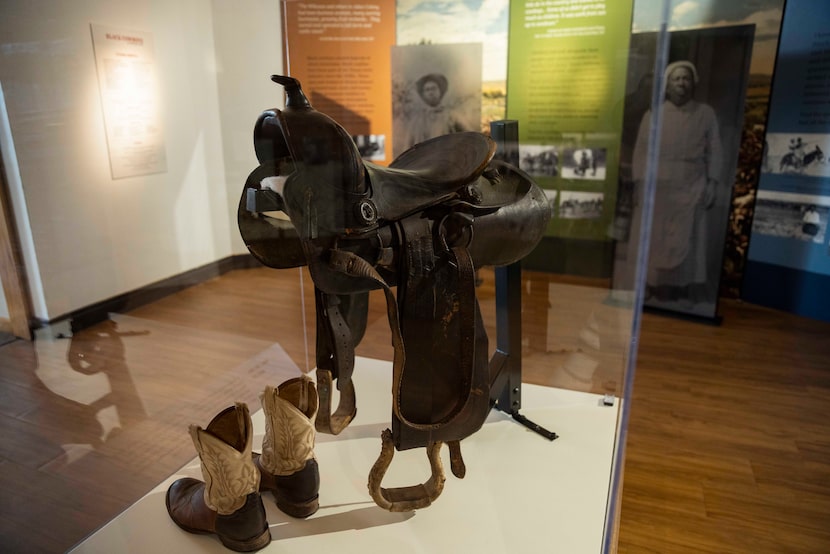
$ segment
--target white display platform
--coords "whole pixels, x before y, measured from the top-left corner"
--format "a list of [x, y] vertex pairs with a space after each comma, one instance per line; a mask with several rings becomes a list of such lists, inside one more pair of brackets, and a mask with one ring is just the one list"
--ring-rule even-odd
[[[358, 357], [354, 374], [359, 412], [350, 426], [339, 436], [317, 434], [316, 453], [321, 473], [320, 510], [306, 521], [292, 518], [278, 510], [269, 492], [263, 495], [273, 542], [260, 552], [363, 554], [374, 552], [413, 553], [522, 552], [599, 553], [601, 549], [619, 398], [613, 407], [602, 406], [602, 396], [524, 384], [521, 414], [561, 436], [551, 443], [494, 409], [480, 431], [460, 443], [468, 472], [462, 481], [451, 475], [446, 446], [442, 451], [447, 479], [444, 491], [431, 507], [408, 513], [390, 513], [376, 506], [367, 492], [367, 476], [381, 449], [380, 432], [391, 424], [391, 363]], [[176, 527], [165, 510], [165, 492], [170, 483], [181, 475], [202, 478], [197, 458], [72, 550], [77, 553], [164, 552], [193, 553], [228, 553], [215, 536], [189, 534]], [[424, 448], [396, 453], [383, 485], [389, 487], [421, 483], [430, 475]], [[265, 422], [260, 409], [253, 416], [255, 435], [254, 448], [260, 446]], [[190, 440], [186, 422], [182, 422], [182, 441]]]

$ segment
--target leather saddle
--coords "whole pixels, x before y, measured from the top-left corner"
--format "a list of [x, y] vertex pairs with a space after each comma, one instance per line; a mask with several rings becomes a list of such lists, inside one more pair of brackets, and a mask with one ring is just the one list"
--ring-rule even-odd
[[[382, 435], [381, 455], [369, 475], [369, 490], [378, 505], [394, 512], [426, 507], [442, 492], [444, 477], [439, 453], [443, 442], [449, 445], [452, 473], [461, 478], [465, 472], [459, 441], [480, 429], [491, 407], [487, 340], [475, 292], [475, 269], [485, 265], [508, 265], [527, 255], [541, 239], [551, 214], [545, 194], [525, 173], [494, 158], [495, 142], [481, 133], [455, 133], [414, 145], [386, 167], [363, 161], [350, 135], [332, 119], [312, 108], [297, 79], [272, 75], [272, 80], [286, 88], [285, 108], [264, 111], [254, 127], [254, 147], [260, 165], [248, 176], [238, 208], [239, 229], [250, 252], [265, 265], [276, 268], [308, 266], [314, 284], [317, 321], [316, 358], [320, 406], [317, 430], [338, 435], [356, 415], [356, 396], [352, 378], [355, 350], [366, 328], [369, 290], [384, 291], [393, 346], [392, 425]], [[387, 489], [380, 485], [395, 451], [425, 446], [433, 473], [427, 482], [419, 485]], [[332, 410], [332, 387], [340, 389], [340, 404]]]

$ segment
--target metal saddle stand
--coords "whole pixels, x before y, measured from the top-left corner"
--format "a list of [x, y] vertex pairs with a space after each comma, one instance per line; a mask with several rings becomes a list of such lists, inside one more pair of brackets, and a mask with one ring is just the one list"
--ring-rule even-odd
[[[539, 243], [550, 217], [550, 207], [542, 190], [521, 170], [495, 159], [496, 142], [480, 133], [456, 133], [425, 141], [407, 150], [386, 167], [363, 161], [351, 136], [337, 122], [312, 108], [298, 81], [290, 77], [271, 76], [286, 89], [285, 109], [264, 111], [254, 126], [254, 146], [260, 166], [247, 178], [237, 211], [240, 232], [251, 253], [266, 266], [277, 268], [308, 266], [315, 288], [317, 323], [317, 373], [320, 408], [316, 424], [318, 431], [338, 434], [354, 419], [357, 403], [352, 377], [355, 350], [366, 328], [369, 290], [383, 290], [394, 350], [392, 374], [392, 426], [383, 433], [381, 453], [369, 476], [369, 490], [377, 505], [391, 511], [407, 511], [427, 506], [441, 494], [445, 480], [439, 452], [444, 442], [449, 446], [452, 473], [460, 478], [466, 473], [459, 442], [480, 428], [495, 401], [501, 410], [507, 406], [519, 422], [520, 360], [520, 342], [504, 343], [491, 364], [487, 358], [487, 340], [475, 292], [475, 268], [487, 265], [513, 267]], [[426, 447], [432, 475], [424, 484], [386, 489], [380, 485], [396, 450]], [[332, 386], [340, 390], [340, 404], [332, 411]], [[288, 219], [273, 215], [281, 211]]]
[[[533, 422], [518, 412], [521, 407], [522, 362], [521, 350], [522, 342], [521, 304], [522, 302], [521, 263], [517, 261], [509, 265], [495, 268], [496, 307], [496, 350], [490, 362], [491, 401], [494, 407], [510, 415], [515, 420], [550, 441], [555, 440], [559, 435]], [[491, 136], [497, 144], [497, 157], [508, 163], [519, 165], [519, 145], [518, 122], [514, 120], [493, 121], [490, 126]]]

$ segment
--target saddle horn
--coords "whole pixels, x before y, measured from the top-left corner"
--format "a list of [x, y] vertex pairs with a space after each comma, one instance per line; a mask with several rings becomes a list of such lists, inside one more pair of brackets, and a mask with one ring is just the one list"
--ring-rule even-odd
[[301, 87], [300, 81], [292, 77], [277, 75], [272, 75], [271, 78], [272, 81], [283, 86], [286, 94], [286, 100], [285, 104], [286, 108], [296, 109], [305, 108], [311, 108], [311, 105]]

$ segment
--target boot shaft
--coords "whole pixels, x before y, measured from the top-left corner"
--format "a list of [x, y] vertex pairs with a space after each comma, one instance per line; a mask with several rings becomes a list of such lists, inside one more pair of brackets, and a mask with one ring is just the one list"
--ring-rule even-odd
[[303, 469], [308, 461], [314, 458], [313, 450], [316, 435], [315, 424], [319, 400], [314, 382], [305, 375], [285, 382], [277, 388], [267, 386], [261, 397], [262, 405], [265, 416], [265, 433], [260, 461], [262, 469], [275, 476], [287, 476]]
[[259, 490], [260, 475], [251, 459], [253, 430], [248, 407], [243, 403], [238, 403], [217, 415], [205, 429], [192, 424], [189, 429], [191, 437], [201, 462], [201, 469], [205, 484], [204, 499], [207, 506], [221, 515], [228, 515], [233, 513], [244, 505], [248, 495]]

